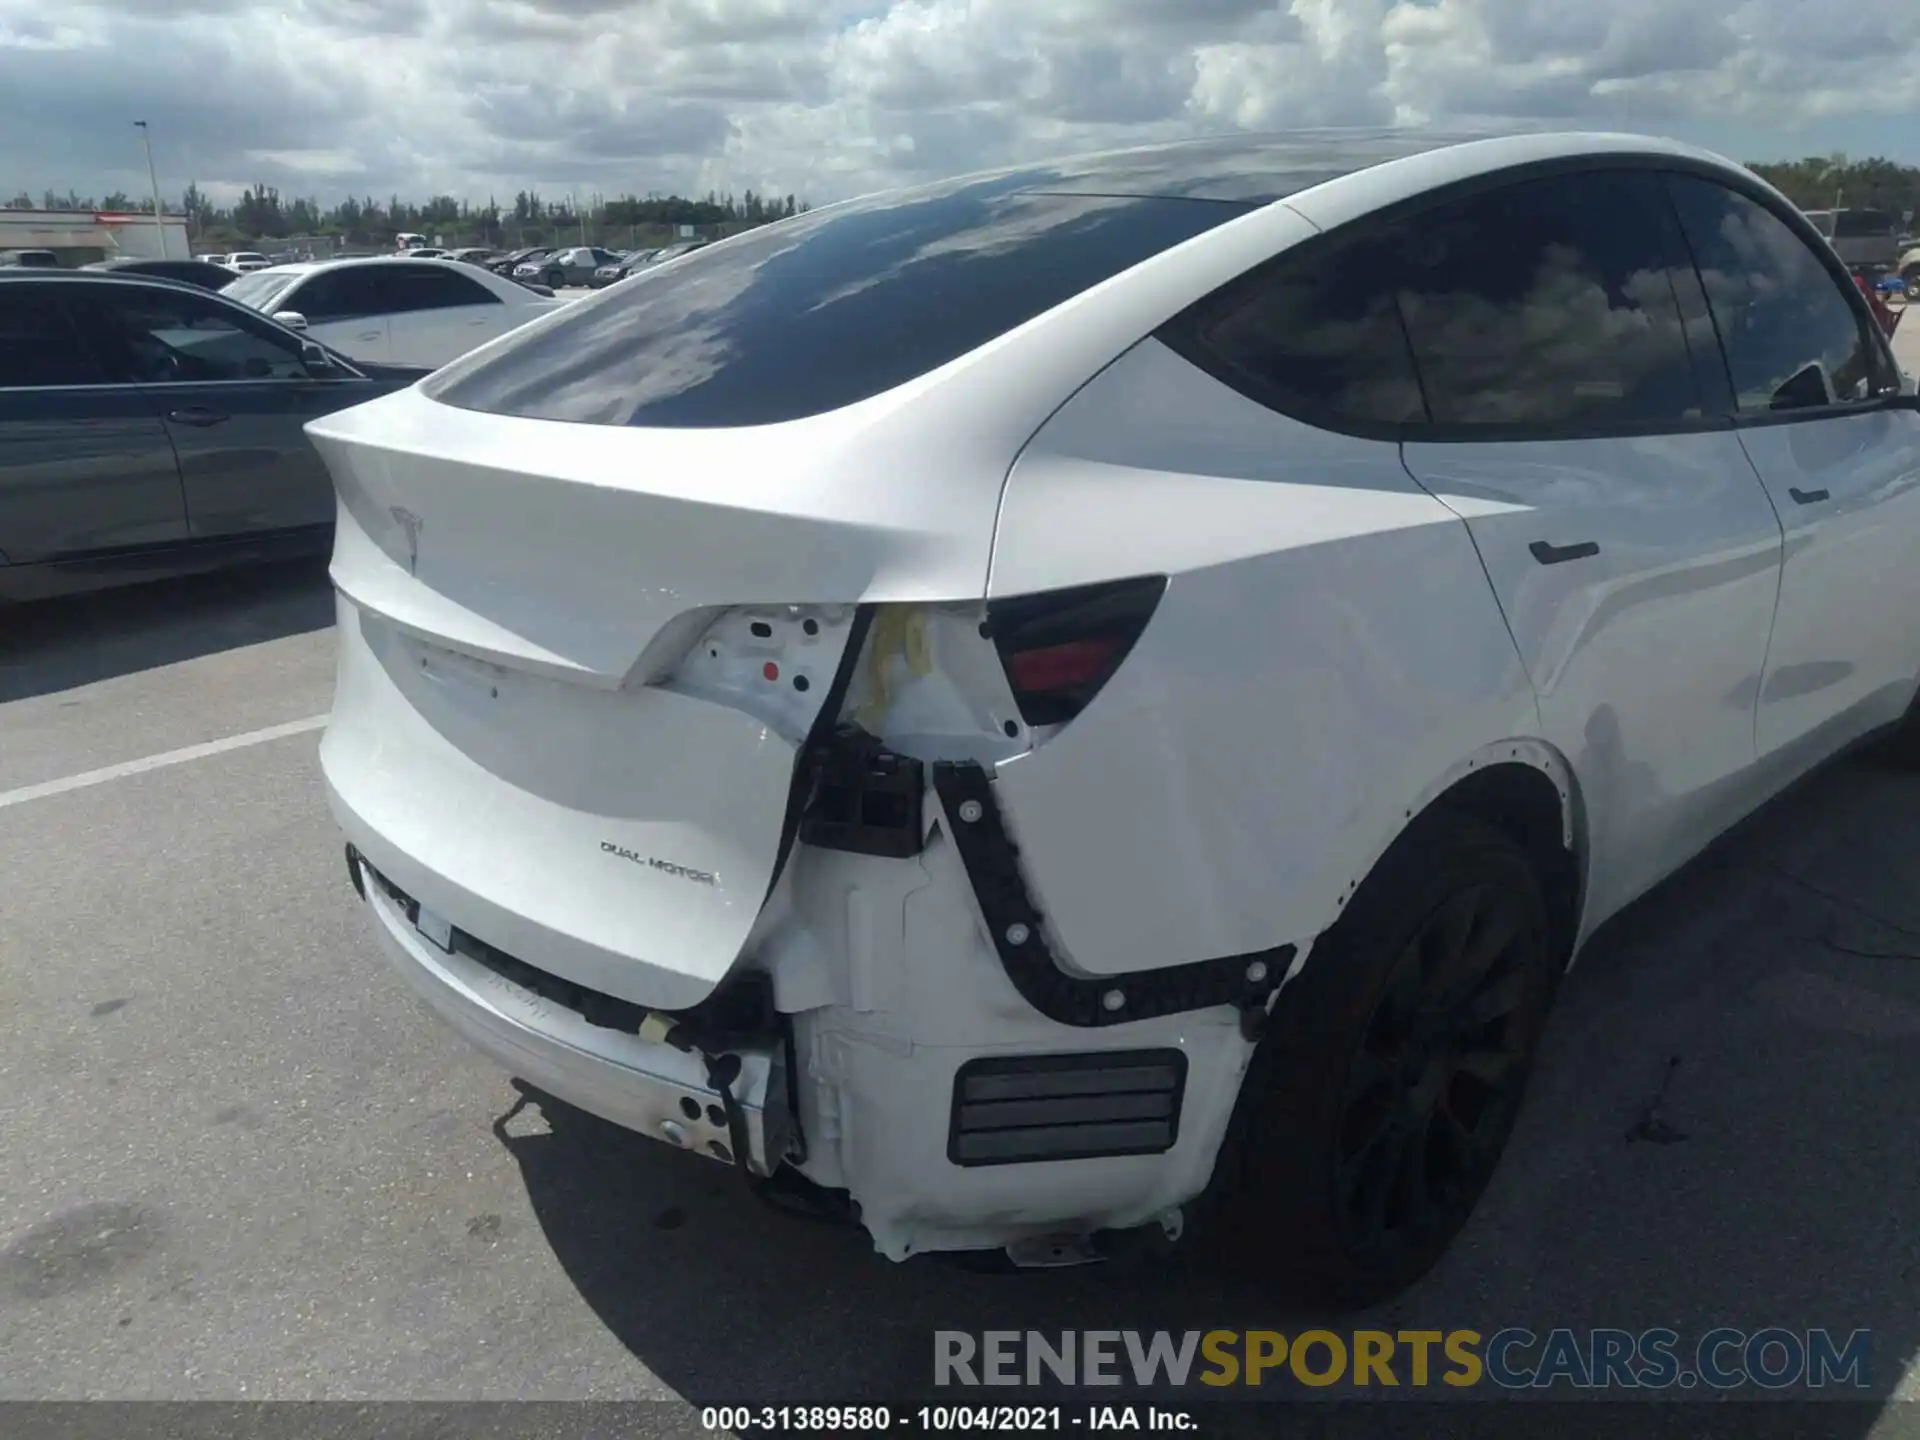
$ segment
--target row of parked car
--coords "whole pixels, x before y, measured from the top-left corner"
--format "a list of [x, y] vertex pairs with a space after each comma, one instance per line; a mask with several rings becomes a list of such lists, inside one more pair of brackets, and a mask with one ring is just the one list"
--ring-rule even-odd
[[422, 247], [398, 254], [280, 263], [253, 252], [168, 259], [121, 258], [68, 269], [53, 255], [0, 265], [0, 604], [323, 547], [332, 536], [333, 486], [302, 429], [311, 420], [408, 384], [565, 303], [542, 284]]
[[156, 260], [102, 270], [31, 267], [0, 268], [0, 601], [33, 599], [326, 548], [331, 543], [335, 500], [328, 474], [303, 430], [308, 421], [410, 384], [431, 372], [424, 364], [392, 365], [347, 355], [220, 293], [140, 268], [199, 264]]
[[[489, 247], [444, 248], [419, 244], [404, 245], [398, 253], [408, 258], [449, 260], [473, 266], [524, 283], [544, 284], [551, 289], [578, 287], [604, 288], [634, 272], [710, 244], [708, 239], [690, 239], [666, 247], [612, 250], [596, 246], [554, 247], [527, 247], [504, 253]], [[247, 274], [295, 261], [290, 252], [274, 258], [258, 251], [201, 254], [188, 261], [158, 263], [192, 267], [192, 272], [178, 271], [177, 278], [215, 289], [236, 274]], [[18, 267], [59, 268], [59, 257], [51, 250], [0, 250], [0, 268]], [[128, 257], [102, 261], [83, 268], [100, 269], [148, 263]]]
[[238, 274], [266, 268], [275, 263], [273, 259], [261, 252], [238, 251], [225, 254], [208, 254], [194, 257], [204, 262]]
[[[140, 257], [117, 257], [87, 264], [79, 268], [92, 271], [115, 270], [138, 266], [145, 273], [163, 275], [207, 288], [218, 289], [238, 275], [266, 268], [275, 262], [258, 252], [236, 252], [231, 254], [208, 254], [182, 260], [152, 260]], [[0, 268], [62, 269], [59, 254], [49, 249], [16, 249], [0, 251]]]
[[408, 255], [269, 265], [240, 274], [205, 259], [124, 259], [73, 269], [52, 265], [0, 265], [0, 604], [328, 548], [336, 502], [329, 476], [303, 430], [309, 421], [413, 383], [462, 354], [564, 302], [478, 268]]
[[572, 287], [604, 288], [636, 272], [712, 243], [704, 239], [693, 239], [665, 247], [617, 251], [589, 245], [556, 248], [532, 247], [494, 256], [482, 263], [496, 274], [524, 283], [541, 283], [553, 289]]
[[[420, 237], [402, 236], [401, 254], [408, 258], [448, 260], [476, 267], [523, 284], [554, 290], [571, 287], [606, 288], [640, 269], [657, 264], [712, 243], [705, 239], [693, 239], [662, 247], [614, 250], [592, 245], [525, 247], [505, 252], [488, 247], [447, 248], [415, 243]], [[203, 257], [219, 264], [238, 260], [242, 257]], [[232, 269], [252, 270], [266, 267], [262, 265], [229, 265]]]
[[566, 284], [622, 278], [630, 270], [698, 247], [696, 243], [623, 255], [584, 247], [558, 251], [432, 251], [285, 263], [254, 252], [167, 259], [120, 258], [67, 269], [51, 251], [0, 253], [0, 604], [325, 547], [332, 537], [334, 488], [302, 428], [316, 418], [411, 384], [460, 356], [564, 304], [540, 278]]
[[408, 254], [277, 264], [238, 275], [203, 260], [120, 260], [65, 273], [105, 272], [193, 286], [264, 315], [281, 327], [315, 340], [354, 361], [435, 368], [563, 303], [544, 286], [515, 283], [478, 267]]
[[0, 251], [0, 602], [51, 595], [325, 546], [332, 532], [333, 488], [303, 429], [307, 421], [412, 383], [472, 350], [566, 303], [552, 293], [557, 285], [604, 284], [704, 244], [690, 242], [654, 251], [437, 249], [419, 244], [397, 254], [280, 263], [256, 251], [161, 259], [124, 257], [66, 269], [53, 252]]

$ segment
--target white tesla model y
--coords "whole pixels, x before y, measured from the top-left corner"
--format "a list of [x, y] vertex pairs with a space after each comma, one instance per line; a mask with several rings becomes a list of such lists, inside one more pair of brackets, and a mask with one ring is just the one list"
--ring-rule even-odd
[[460, 1033], [546, 1093], [774, 1185], [845, 1200], [883, 1254], [1005, 1249], [1017, 1263], [1077, 1258], [1216, 1225], [1277, 1280], [1352, 1300], [1391, 1292], [1425, 1271], [1468, 1217], [1510, 1132], [1555, 980], [1595, 927], [1813, 764], [1906, 716], [1920, 673], [1920, 413], [1854, 285], [1809, 222], [1751, 173], [1707, 153], [1634, 136], [1558, 135], [1452, 142], [1389, 132], [1198, 142], [1016, 169], [830, 206], [730, 239], [531, 323], [409, 390], [310, 424], [338, 487], [339, 690], [321, 755], [354, 880], [388, 957]]

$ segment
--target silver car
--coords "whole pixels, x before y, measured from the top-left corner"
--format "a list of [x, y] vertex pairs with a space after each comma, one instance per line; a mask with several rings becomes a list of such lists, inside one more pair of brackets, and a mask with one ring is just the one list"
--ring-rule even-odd
[[603, 288], [624, 278], [658, 252], [652, 249], [643, 248], [622, 253], [615, 260], [597, 268], [590, 282], [593, 288]]
[[591, 283], [596, 271], [607, 264], [620, 262], [621, 257], [614, 252], [590, 246], [581, 246], [557, 250], [537, 260], [521, 264], [515, 268], [513, 278], [522, 281], [537, 281], [555, 289], [570, 286], [585, 286]]

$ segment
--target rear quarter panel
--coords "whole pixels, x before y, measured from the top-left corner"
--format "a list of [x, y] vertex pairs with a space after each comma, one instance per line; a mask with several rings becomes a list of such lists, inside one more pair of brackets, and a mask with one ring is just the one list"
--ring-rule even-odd
[[1291, 420], [1233, 392], [1153, 340], [1145, 340], [1085, 388], [1040, 430], [1010, 472], [988, 587], [994, 598], [1152, 572], [1171, 576], [1163, 601], [1128, 659], [1086, 712], [1030, 752], [1001, 766], [996, 786], [1043, 912], [1065, 958], [1086, 972], [1108, 975], [1307, 941], [1332, 921], [1354, 886], [1438, 785], [1499, 742], [1538, 737], [1535, 697], [1464, 525], [1408, 478], [1395, 444], [1334, 435]]

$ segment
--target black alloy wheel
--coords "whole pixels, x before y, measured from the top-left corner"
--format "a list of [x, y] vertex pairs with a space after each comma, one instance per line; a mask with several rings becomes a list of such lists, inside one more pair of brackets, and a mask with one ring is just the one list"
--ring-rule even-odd
[[1537, 862], [1512, 839], [1475, 816], [1438, 810], [1420, 816], [1359, 885], [1336, 922], [1314, 942], [1300, 974], [1283, 989], [1247, 1073], [1210, 1190], [1197, 1207], [1207, 1249], [1229, 1272], [1301, 1301], [1345, 1307], [1369, 1305], [1407, 1288], [1433, 1266], [1468, 1220], [1492, 1177], [1518, 1115], [1542, 1026], [1566, 958], [1566, 941], [1550, 921]]
[[1396, 961], [1347, 1071], [1337, 1161], [1339, 1216], [1349, 1251], [1390, 1262], [1395, 1252], [1423, 1250], [1436, 1233], [1455, 1230], [1485, 1185], [1518, 1111], [1530, 1042], [1525, 1010], [1531, 957], [1525, 907], [1512, 892], [1483, 884], [1457, 892], [1426, 920]]

